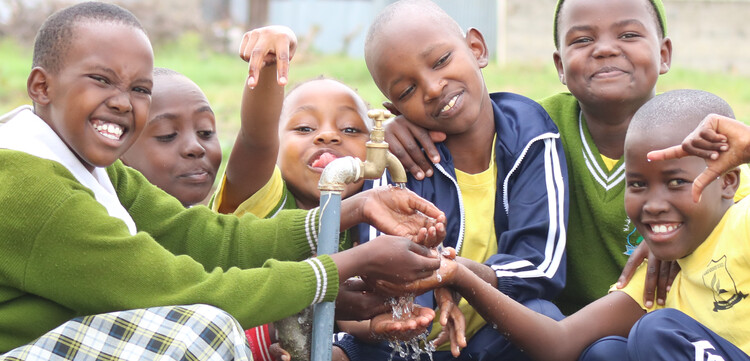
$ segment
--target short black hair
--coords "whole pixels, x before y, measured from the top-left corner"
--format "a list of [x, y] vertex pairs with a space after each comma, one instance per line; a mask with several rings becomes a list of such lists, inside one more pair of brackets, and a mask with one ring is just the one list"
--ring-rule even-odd
[[686, 137], [708, 114], [718, 114], [726, 117], [735, 118], [734, 113], [730, 105], [718, 96], [706, 91], [689, 89], [680, 89], [666, 92], [656, 96], [640, 107], [633, 117], [629, 126], [628, 133], [635, 129], [640, 133], [653, 131], [658, 132], [683, 132]]
[[186, 76], [176, 71], [172, 69], [161, 67], [154, 67], [153, 73], [153, 77], [164, 76]]
[[62, 62], [65, 58], [74, 36], [73, 31], [75, 26], [85, 22], [106, 22], [131, 26], [146, 33], [138, 19], [128, 10], [116, 5], [98, 2], [84, 2], [59, 10], [47, 18], [42, 25], [36, 35], [33, 53], [32, 67], [41, 67], [52, 73], [58, 72], [62, 67]]
[[396, 14], [408, 8], [415, 8], [419, 9], [421, 14], [434, 17], [435, 21], [443, 26], [455, 28], [456, 34], [463, 35], [463, 30], [456, 21], [434, 2], [427, 0], [399, 0], [385, 7], [374, 19], [368, 30], [365, 41], [366, 47], [381, 30], [381, 28], [387, 25]]

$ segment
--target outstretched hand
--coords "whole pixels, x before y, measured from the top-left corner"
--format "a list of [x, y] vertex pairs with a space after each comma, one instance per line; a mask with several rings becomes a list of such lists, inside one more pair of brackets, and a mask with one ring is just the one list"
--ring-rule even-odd
[[362, 210], [365, 221], [385, 233], [409, 238], [416, 243], [431, 247], [441, 243], [446, 233], [445, 227], [446, 219], [444, 213], [431, 203], [420, 197], [410, 190], [391, 186], [386, 186], [372, 189], [350, 197], [349, 199], [365, 197]]
[[288, 82], [289, 61], [293, 58], [297, 44], [297, 39], [293, 31], [287, 27], [275, 25], [254, 29], [244, 34], [239, 49], [239, 56], [244, 60], [248, 62], [248, 73], [247, 87], [254, 88], [258, 83], [260, 71], [266, 65], [276, 64], [277, 68], [277, 81], [279, 85], [285, 86]]
[[655, 161], [681, 158], [689, 155], [698, 156], [706, 159], [707, 167], [694, 181], [692, 190], [693, 200], [697, 203], [704, 188], [724, 173], [750, 160], [750, 127], [739, 121], [726, 117], [714, 114], [710, 114], [699, 124], [697, 128], [686, 137], [681, 144], [661, 150], [649, 152], [647, 156], [650, 161]]
[[434, 309], [419, 306], [416, 303], [412, 312], [398, 319], [394, 319], [392, 313], [386, 313], [375, 316], [370, 323], [370, 332], [378, 338], [382, 339], [404, 341], [410, 340], [419, 335], [424, 334], [434, 318], [435, 314]]

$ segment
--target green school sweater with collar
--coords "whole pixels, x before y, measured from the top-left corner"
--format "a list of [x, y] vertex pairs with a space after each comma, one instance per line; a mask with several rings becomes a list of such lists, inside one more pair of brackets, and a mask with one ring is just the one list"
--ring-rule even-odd
[[625, 213], [624, 202], [625, 182], [624, 161], [621, 157], [611, 171], [606, 167], [597, 148], [594, 144], [584, 120], [580, 118], [580, 108], [576, 99], [569, 93], [561, 93], [539, 101], [559, 128], [567, 162], [569, 179], [569, 218], [567, 232], [567, 271], [566, 286], [555, 302], [565, 314], [571, 314], [591, 302], [605, 295], [612, 284], [616, 282], [628, 258], [626, 251], [640, 242], [641, 238]]
[[269, 221], [251, 216], [219, 215], [202, 206], [186, 209], [175, 199], [151, 184], [139, 173], [118, 161], [106, 169], [121, 202], [131, 215], [140, 232], [132, 236], [123, 221], [109, 216], [105, 208], [95, 200], [92, 192], [79, 183], [67, 169], [57, 162], [42, 159], [17, 151], [0, 149], [0, 293], [0, 353], [25, 344], [62, 323], [77, 316], [129, 309], [168, 305], [203, 303], [217, 306], [232, 314], [246, 328], [270, 322], [291, 315], [316, 302], [333, 301], [338, 293], [338, 271], [329, 256], [319, 256], [318, 261], [286, 262], [271, 259], [298, 261], [310, 257], [312, 240], [307, 237], [306, 224], [317, 227], [317, 211], [285, 211]]

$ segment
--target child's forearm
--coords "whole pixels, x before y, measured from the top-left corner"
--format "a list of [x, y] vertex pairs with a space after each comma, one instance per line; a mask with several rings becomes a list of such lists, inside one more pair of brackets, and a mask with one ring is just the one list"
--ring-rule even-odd
[[[452, 287], [458, 291], [487, 322], [497, 326], [498, 330], [509, 338], [515, 344], [529, 354], [533, 359], [542, 360], [577, 360], [584, 348], [597, 339], [609, 334], [615, 334], [602, 330], [597, 330], [593, 323], [600, 322], [584, 314], [573, 317], [571, 324], [567, 319], [559, 322], [533, 311], [508, 297], [486, 282], [464, 266], [460, 266], [458, 272], [455, 283]], [[592, 322], [590, 333], [580, 329], [588, 327], [587, 322]]]
[[279, 118], [284, 96], [284, 87], [278, 84], [276, 74], [277, 65], [273, 64], [261, 68], [257, 86], [251, 90], [245, 83], [243, 94], [241, 110], [241, 125], [226, 168], [226, 182], [223, 192], [223, 196], [219, 211], [223, 213], [231, 213], [243, 202], [265, 185], [272, 176], [279, 148], [278, 131]]

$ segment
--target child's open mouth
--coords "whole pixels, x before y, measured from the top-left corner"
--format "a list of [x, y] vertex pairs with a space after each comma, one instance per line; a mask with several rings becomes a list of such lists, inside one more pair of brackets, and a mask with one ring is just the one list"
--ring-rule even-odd
[[651, 233], [650, 237], [652, 241], [656, 242], [667, 241], [671, 239], [682, 226], [682, 223], [652, 223], [647, 225]]
[[100, 120], [93, 120], [93, 126], [99, 133], [101, 135], [109, 139], [115, 140], [119, 140], [124, 132], [124, 128], [117, 124]]
[[337, 156], [332, 154], [328, 152], [323, 152], [325, 153], [322, 153], [315, 159], [310, 163], [310, 166], [314, 168], [324, 168], [334, 160], [338, 158]]

